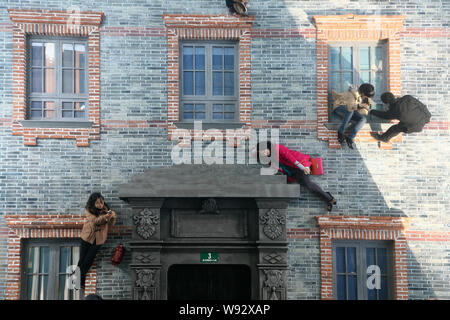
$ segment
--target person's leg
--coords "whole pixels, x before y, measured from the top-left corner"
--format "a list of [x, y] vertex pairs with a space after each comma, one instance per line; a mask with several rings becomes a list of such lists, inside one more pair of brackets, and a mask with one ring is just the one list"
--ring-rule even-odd
[[338, 129], [338, 134], [342, 135], [343, 137], [345, 129], [352, 118], [354, 113], [356, 112], [352, 111], [348, 111], [347, 106], [338, 106], [333, 112], [342, 118], [342, 120], [341, 124]]
[[[80, 261], [78, 265], [80, 268], [81, 279], [80, 284], [83, 289], [85, 285], [86, 274], [88, 273], [88, 272], [94, 261], [96, 255], [100, 246], [101, 245], [96, 245], [95, 242], [92, 245], [88, 243], [89, 247], [87, 248], [85, 254], [84, 252], [83, 260], [80, 259]], [[80, 253], [80, 258], [81, 256], [81, 251]]]
[[386, 132], [381, 135], [377, 134], [372, 134], [373, 137], [377, 140], [384, 142], [390, 142], [388, 141], [402, 132], [406, 132], [406, 127], [399, 123], [390, 127]]
[[315, 193], [321, 197], [323, 199], [328, 202], [332, 200], [333, 198], [330, 194], [326, 192], [318, 185], [310, 180], [310, 176], [305, 174], [302, 170], [298, 169], [292, 168], [293, 173], [294, 171], [293, 177], [296, 181], [303, 185], [309, 190]]
[[348, 136], [348, 139], [349, 137], [352, 141], [356, 136], [357, 134], [367, 121], [366, 117], [364, 116], [360, 113], [356, 111], [357, 112], [353, 112], [353, 114], [351, 118], [351, 121], [355, 122], [355, 124], [352, 130]]

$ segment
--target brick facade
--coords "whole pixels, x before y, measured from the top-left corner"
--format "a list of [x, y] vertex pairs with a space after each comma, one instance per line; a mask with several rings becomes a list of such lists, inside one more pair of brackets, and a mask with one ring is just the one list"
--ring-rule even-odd
[[[288, 246], [287, 299], [330, 299], [330, 246], [335, 239], [378, 239], [382, 236], [393, 243], [396, 254], [396, 299], [449, 299], [450, 270], [448, 263], [450, 236], [447, 210], [450, 157], [449, 120], [448, 59], [450, 30], [445, 19], [450, 9], [446, 3], [416, 1], [413, 6], [406, 5], [407, 1], [371, 2], [363, 9], [345, 1], [250, 1], [249, 17], [231, 16], [222, 1], [201, 1], [195, 5], [185, 1], [153, 1], [149, 3], [116, 3], [100, 0], [94, 4], [80, 1], [80, 27], [74, 34], [89, 37], [89, 120], [94, 124], [89, 128], [23, 128], [18, 121], [25, 120], [26, 36], [32, 34], [71, 35], [66, 26], [68, 19], [66, 2], [11, 1], [0, 12], [0, 182], [0, 269], [0, 299], [17, 299], [20, 295], [20, 272], [21, 238], [78, 238], [83, 220], [84, 205], [91, 191], [100, 191], [118, 214], [117, 226], [109, 236], [88, 279], [89, 290], [110, 299], [131, 299], [130, 255], [126, 252], [122, 265], [111, 267], [110, 252], [118, 244], [131, 242], [132, 208], [117, 197], [117, 186], [150, 168], [172, 165], [171, 149], [178, 142], [171, 139], [178, 119], [178, 44], [181, 39], [230, 39], [239, 41], [240, 59], [240, 121], [245, 129], [279, 129], [281, 144], [324, 159], [325, 175], [311, 178], [338, 199], [338, 205], [328, 215], [321, 200], [301, 186], [301, 197], [288, 205], [286, 226]], [[427, 105], [433, 117], [422, 133], [400, 136], [391, 144], [376, 145], [365, 128], [356, 139], [357, 149], [337, 148], [335, 132], [324, 127], [328, 120], [326, 43], [345, 38], [350, 40], [387, 39], [389, 44], [389, 87], [394, 93], [415, 95]], [[190, 130], [191, 134], [208, 144], [208, 139]]]

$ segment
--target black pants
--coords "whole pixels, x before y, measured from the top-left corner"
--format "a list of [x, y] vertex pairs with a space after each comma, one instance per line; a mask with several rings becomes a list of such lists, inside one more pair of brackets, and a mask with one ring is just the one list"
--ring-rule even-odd
[[79, 269], [80, 267], [81, 279], [80, 285], [83, 289], [85, 287], [85, 283], [86, 275], [92, 265], [96, 255], [101, 245], [96, 245], [95, 239], [93, 244], [91, 244], [81, 239], [80, 254], [80, 258], [78, 264]]
[[384, 133], [380, 136], [380, 139], [383, 141], [388, 142], [388, 141], [402, 132], [405, 133], [407, 132], [407, 128], [401, 123], [399, 123], [392, 126]]
[[288, 166], [287, 168], [290, 172], [292, 174], [291, 177], [300, 184], [304, 186], [309, 190], [315, 193], [321, 197], [323, 199], [328, 202], [332, 199], [332, 196], [331, 196], [327, 193], [318, 185], [310, 180], [310, 175], [306, 175], [303, 171], [297, 168], [292, 167]]

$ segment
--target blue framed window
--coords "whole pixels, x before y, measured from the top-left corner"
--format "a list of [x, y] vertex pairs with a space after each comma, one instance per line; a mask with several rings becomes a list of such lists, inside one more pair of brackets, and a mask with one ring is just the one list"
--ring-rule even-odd
[[334, 295], [337, 300], [385, 300], [392, 299], [393, 295], [393, 273], [392, 268], [393, 264], [392, 247], [391, 242], [377, 241], [333, 241], [333, 265]]
[[206, 42], [204, 41], [194, 42], [183, 42], [180, 46], [180, 80], [181, 84], [180, 101], [180, 121], [189, 122], [196, 120], [202, 120], [206, 122], [235, 122], [238, 118], [238, 47], [236, 42], [210, 41]]

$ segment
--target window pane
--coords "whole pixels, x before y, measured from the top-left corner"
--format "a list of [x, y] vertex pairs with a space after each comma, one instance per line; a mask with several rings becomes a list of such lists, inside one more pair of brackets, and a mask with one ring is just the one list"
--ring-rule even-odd
[[31, 74], [32, 88], [32, 92], [38, 92], [38, 93], [42, 92], [42, 79], [43, 75], [42, 74], [42, 69], [33, 68]]
[[55, 65], [55, 44], [53, 43], [45, 43], [45, 66], [48, 67], [54, 67]]
[[225, 114], [224, 118], [227, 120], [231, 120], [234, 119], [234, 113], [225, 113]]
[[198, 95], [204, 95], [205, 93], [205, 72], [195, 72], [196, 79], [195, 84], [195, 94]]
[[184, 112], [184, 119], [193, 119], [193, 112]]
[[31, 45], [31, 65], [34, 66], [42, 66], [43, 54], [43, 43], [39, 43], [33, 42]]
[[195, 108], [197, 109], [194, 111], [199, 112], [205, 112], [205, 105], [203, 104], [196, 104]]
[[63, 110], [73, 110], [73, 102], [63, 102], [62, 105]]
[[31, 104], [31, 118], [41, 118], [42, 116], [42, 102], [40, 101], [32, 101]]
[[345, 72], [343, 73], [342, 74], [342, 89], [343, 91], [347, 91], [349, 87], [353, 85], [353, 73], [351, 72]]
[[381, 274], [385, 275], [387, 272], [387, 261], [386, 252], [387, 252], [386, 248], [377, 248], [377, 261], [378, 265], [380, 268]]
[[77, 265], [77, 264], [79, 260], [80, 251], [80, 247], [79, 246], [75, 246], [73, 247], [72, 248], [72, 260], [71, 264], [73, 265]]
[[349, 275], [348, 278], [348, 300], [356, 300], [357, 298], [357, 277], [353, 275]]
[[198, 120], [204, 119], [206, 118], [206, 114], [203, 112], [197, 113], [196, 111], [195, 115], [195, 119], [200, 119]]
[[67, 279], [66, 275], [65, 274], [63, 275], [59, 275], [59, 295], [58, 295], [60, 300], [70, 300], [70, 291], [66, 283]]
[[388, 285], [387, 278], [386, 276], [382, 276], [381, 279], [381, 286], [380, 290], [376, 290], [378, 291], [378, 299], [381, 300], [387, 300], [388, 298]]
[[224, 49], [224, 69], [227, 70], [234, 70], [234, 48], [230, 48], [228, 47]]
[[194, 93], [193, 73], [192, 71], [191, 71], [185, 71], [184, 74], [183, 82], [184, 86], [184, 95], [193, 95]]
[[338, 72], [332, 72], [330, 76], [330, 91], [333, 90], [338, 91], [336, 92], [341, 92], [343, 91], [342, 88], [340, 81], [340, 73]]
[[330, 48], [330, 56], [331, 70], [339, 70], [340, 68], [340, 51], [339, 47], [334, 47]]
[[225, 72], [224, 75], [225, 79], [224, 80], [224, 95], [234, 96], [234, 72]]
[[347, 272], [349, 273], [356, 272], [356, 248], [352, 247], [348, 247], [347, 250]]
[[61, 273], [66, 273], [66, 270], [69, 265], [70, 265], [71, 251], [71, 247], [60, 247], [60, 252], [59, 271]]
[[195, 54], [196, 54], [195, 58], [195, 62], [196, 70], [204, 70], [205, 68], [205, 48], [203, 47], [196, 47], [195, 50]]
[[192, 113], [193, 109], [193, 104], [184, 104], [184, 111], [191, 111]]
[[222, 81], [223, 73], [221, 72], [213, 72], [213, 95], [223, 95], [223, 79]]
[[345, 247], [337, 247], [336, 250], [336, 269], [338, 273], [344, 273], [346, 272], [345, 267]]
[[31, 274], [36, 273], [40, 272], [39, 271], [38, 266], [39, 268], [39, 247], [30, 247], [28, 253], [28, 260], [27, 273]]
[[63, 69], [62, 74], [63, 80], [62, 78], [63, 84], [62, 82], [63, 93], [73, 93], [73, 70], [69, 69], [70, 70], [64, 70]]
[[64, 43], [62, 47], [62, 66], [72, 68], [73, 66], [73, 44], [70, 44]]
[[234, 112], [235, 110], [235, 106], [233, 105], [225, 105], [225, 112]]
[[213, 112], [223, 112], [223, 105], [221, 104], [214, 104], [213, 107]]
[[377, 290], [375, 289], [368, 289], [368, 300], [377, 300]]
[[75, 69], [75, 93], [85, 93], [85, 70], [81, 69], [77, 69], [76, 71]]
[[39, 278], [41, 277], [38, 275], [29, 275], [27, 279], [27, 299], [30, 300], [37, 300], [38, 298]]
[[361, 72], [360, 75], [360, 79], [361, 83], [371, 83], [371, 72]]
[[343, 47], [342, 50], [342, 69], [345, 70], [352, 70], [353, 68], [353, 60], [352, 47]]
[[46, 300], [47, 298], [48, 279], [49, 278], [48, 275], [42, 275], [40, 279], [39, 299], [40, 300]]
[[376, 73], [374, 88], [375, 86], [375, 92], [379, 94], [380, 94], [385, 91], [384, 86], [384, 84], [383, 73], [378, 73], [380, 72]]
[[68, 111], [64, 111], [63, 109], [62, 116], [64, 118], [73, 118], [73, 114], [74, 112], [72, 110]]
[[85, 68], [85, 56], [86, 58], [85, 51], [85, 46], [82, 44], [76, 44], [75, 47], [75, 67], [78, 68]]
[[375, 248], [366, 248], [366, 267], [368, 267], [372, 265], [375, 265]]
[[39, 257], [40, 263], [39, 272], [42, 273], [48, 274], [49, 264], [49, 251], [50, 253], [49, 247], [40, 247], [40, 259]]
[[213, 70], [222, 70], [223, 68], [223, 48], [219, 47], [213, 47]]
[[223, 119], [223, 113], [219, 113], [215, 112], [213, 114], [213, 118], [214, 120], [218, 120]]
[[55, 103], [52, 101], [47, 101], [46, 103], [45, 101], [44, 118], [54, 118], [55, 116]]
[[360, 69], [363, 70], [369, 70], [370, 68], [370, 47], [361, 47], [360, 50]]
[[193, 70], [193, 47], [183, 47], [183, 69], [186, 70]]
[[374, 64], [373, 68], [377, 71], [382, 71], [383, 69], [383, 48], [384, 47], [379, 46], [375, 47], [375, 55]]
[[44, 87], [44, 92], [49, 93], [54, 93], [55, 91], [55, 69], [51, 68], [46, 68], [45, 71], [44, 76], [45, 76], [44, 80], [44, 84], [45, 88]]
[[337, 278], [337, 295], [338, 300], [346, 300], [346, 279], [345, 275], [338, 275]]

